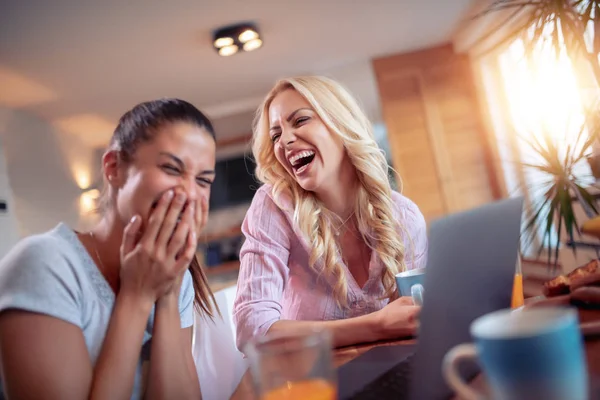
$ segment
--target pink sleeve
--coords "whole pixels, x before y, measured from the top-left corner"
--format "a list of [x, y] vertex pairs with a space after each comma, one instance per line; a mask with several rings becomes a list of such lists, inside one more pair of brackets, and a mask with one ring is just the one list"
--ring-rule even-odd
[[281, 311], [280, 301], [285, 284], [288, 278], [289, 238], [293, 233], [288, 222], [280, 209], [267, 194], [267, 188], [263, 187], [257, 192], [247, 213], [242, 226], [242, 231], [245, 236], [245, 241], [240, 252], [240, 268], [237, 286], [237, 293], [233, 308], [233, 316], [236, 329], [236, 340], [238, 348], [242, 350], [247, 341], [257, 336], [262, 336], [268, 331], [272, 324], [280, 319]]
[[401, 195], [395, 193], [395, 201], [400, 213], [400, 222], [404, 229], [401, 233], [404, 238], [405, 250], [405, 261], [407, 270], [425, 268], [427, 263], [428, 241], [426, 221], [423, 215], [417, 205], [409, 199]]

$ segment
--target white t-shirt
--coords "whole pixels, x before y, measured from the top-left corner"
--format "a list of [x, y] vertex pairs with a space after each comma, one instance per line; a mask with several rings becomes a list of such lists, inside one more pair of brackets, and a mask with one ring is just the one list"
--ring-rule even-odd
[[[100, 352], [115, 301], [115, 294], [78, 238], [74, 231], [61, 222], [53, 229], [47, 232], [22, 239], [0, 262], [0, 312], [9, 309], [16, 309], [48, 315], [78, 326], [82, 331], [92, 364], [95, 365]], [[182, 328], [190, 327], [193, 323], [193, 309], [194, 291], [190, 272], [186, 271], [183, 281], [179, 301], [179, 306]], [[132, 399], [138, 399], [143, 395], [142, 372], [142, 362], [149, 360], [150, 346], [154, 317], [154, 307], [148, 321], [135, 377]], [[0, 390], [0, 397], [5, 398], [4, 391]]]

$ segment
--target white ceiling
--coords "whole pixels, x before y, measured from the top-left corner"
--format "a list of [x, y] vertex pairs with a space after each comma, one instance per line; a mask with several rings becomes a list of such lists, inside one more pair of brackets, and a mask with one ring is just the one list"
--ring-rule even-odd
[[[237, 113], [236, 122], [216, 121], [228, 131], [217, 133], [228, 136], [248, 132], [250, 113], [277, 78], [289, 75], [341, 71], [348, 86], [355, 85], [357, 91], [375, 91], [373, 82], [361, 83], [353, 80], [363, 80], [373, 57], [418, 49], [448, 41], [458, 21], [470, 4], [470, 0], [367, 0], [352, 2], [348, 0], [259, 1], [145, 0], [122, 1], [112, 0], [27, 0], [0, 2], [0, 105], [25, 109], [50, 121], [64, 130], [76, 132], [84, 130], [94, 144], [104, 142], [121, 114], [138, 102], [158, 97], [175, 96], [190, 101], [219, 121]], [[218, 56], [211, 44], [211, 31], [218, 27], [239, 21], [252, 21], [257, 23], [264, 41], [263, 49], [250, 53], [241, 53], [227, 58]], [[370, 109], [376, 107], [376, 94], [356, 93]]]

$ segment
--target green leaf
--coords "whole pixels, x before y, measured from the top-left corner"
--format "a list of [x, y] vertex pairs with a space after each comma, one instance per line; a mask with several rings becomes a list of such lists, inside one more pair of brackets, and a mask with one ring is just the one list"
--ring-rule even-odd
[[[557, 209], [559, 197], [554, 197], [551, 204], [546, 223], [546, 228], [544, 233], [544, 237], [548, 239], [548, 251], [549, 257], [548, 261], [550, 265], [552, 261], [551, 256], [551, 248], [552, 248], [550, 240], [551, 240], [552, 229], [554, 225], [554, 216], [555, 212], [560, 211]], [[560, 227], [559, 230], [560, 234]]]
[[[577, 183], [573, 183], [576, 189], [576, 193], [578, 194], [580, 198], [582, 203], [588, 206], [593, 211], [595, 215], [600, 214], [596, 205], [597, 201], [595, 197], [592, 195], [585, 189]], [[589, 218], [593, 216], [588, 215]]]
[[[554, 254], [554, 264], [555, 268], [558, 262], [558, 255], [559, 251], [560, 243], [558, 243], [555, 245]], [[558, 232], [560, 233], [562, 230], [562, 219], [559, 218]], [[575, 252], [576, 248], [577, 247], [573, 247], [573, 251]], [[548, 246], [550, 252], [551, 246]], [[561, 206], [561, 210], [562, 212], [562, 208]]]
[[[554, 198], [553, 194], [555, 190], [552, 186], [544, 194], [538, 204], [534, 204], [532, 208], [533, 210], [533, 216], [528, 219], [528, 221], [523, 229], [523, 232], [531, 232], [529, 239], [529, 243], [524, 247], [528, 248], [530, 244], [534, 241], [536, 236], [535, 233], [539, 230], [538, 221], [543, 218], [543, 214], [546, 210], [548, 203]], [[552, 200], [551, 210], [556, 207], [557, 200]], [[544, 229], [548, 231], [552, 228], [552, 223], [549, 224], [550, 228]], [[543, 237], [542, 244], [544, 241], [544, 239], [547, 233]], [[552, 220], [552, 217], [549, 218]]]
[[579, 230], [572, 207], [572, 203], [571, 198], [567, 190], [561, 190], [559, 196], [560, 198], [562, 219], [564, 222], [566, 231], [570, 240], [573, 241], [574, 239], [574, 235], [573, 228], [575, 227], [579, 233]]
[[544, 165], [537, 165], [529, 163], [519, 163], [524, 167], [530, 168], [534, 169], [551, 174], [553, 174], [555, 170], [552, 167]]

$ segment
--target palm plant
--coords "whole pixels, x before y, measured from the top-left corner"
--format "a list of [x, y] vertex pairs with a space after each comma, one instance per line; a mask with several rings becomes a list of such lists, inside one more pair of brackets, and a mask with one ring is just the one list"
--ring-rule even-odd
[[591, 69], [597, 85], [600, 86], [600, 65], [598, 57], [600, 53], [600, 0], [493, 0], [485, 10], [478, 14], [476, 18], [492, 13], [502, 12], [505, 16], [495, 29], [491, 29], [480, 41], [486, 40], [502, 26], [509, 26], [513, 28], [488, 50], [492, 50], [518, 39], [522, 40], [526, 50], [531, 57], [539, 47], [547, 45], [557, 54], [565, 50], [573, 63], [585, 60]]
[[[535, 60], [537, 53], [543, 49], [558, 56], [564, 52], [568, 57], [577, 74], [577, 83], [581, 92], [592, 93], [591, 99], [598, 99], [598, 89], [600, 85], [600, 0], [495, 0], [490, 2], [487, 8], [475, 17], [480, 17], [495, 13], [502, 16], [498, 25], [487, 32], [480, 40], [485, 41], [496, 35], [500, 27], [508, 26], [507, 33], [486, 50], [491, 51], [520, 39], [525, 49], [525, 55], [530, 60]], [[588, 161], [600, 137], [600, 127], [597, 107], [592, 107], [586, 115], [586, 119], [579, 130], [576, 141], [567, 145], [565, 150], [550, 134], [534, 135], [520, 138], [536, 157], [533, 162], [522, 162], [523, 167], [537, 171], [538, 179], [530, 192], [535, 194], [532, 199], [533, 206], [525, 226], [526, 245], [533, 243], [534, 239], [542, 236], [538, 256], [546, 248], [549, 265], [557, 265], [559, 245], [553, 239], [557, 228], [559, 237], [564, 231], [571, 242], [580, 234], [580, 225], [573, 208], [573, 202], [578, 200], [589, 218], [599, 214], [595, 198], [585, 189], [581, 178], [575, 173], [581, 163]], [[587, 98], [582, 98], [582, 103], [590, 105]]]
[[541, 237], [541, 242], [538, 251], [538, 257], [546, 248], [548, 261], [548, 265], [557, 266], [559, 245], [554, 239], [555, 232], [553, 228], [557, 225], [558, 234], [565, 233], [570, 242], [574, 242], [576, 236], [581, 234], [580, 228], [581, 224], [577, 217], [573, 207], [574, 201], [578, 201], [589, 218], [599, 214], [599, 209], [593, 196], [584, 188], [586, 177], [576, 173], [581, 164], [586, 162], [586, 155], [590, 150], [600, 125], [596, 113], [590, 115], [586, 123], [582, 124], [573, 143], [568, 144], [565, 149], [561, 149], [556, 140], [547, 132], [542, 132], [539, 138], [535, 135], [519, 137], [536, 157], [530, 162], [524, 161], [520, 163], [523, 167], [535, 171], [539, 177], [528, 190], [533, 193], [532, 204], [524, 229], [526, 247], [532, 244]]

